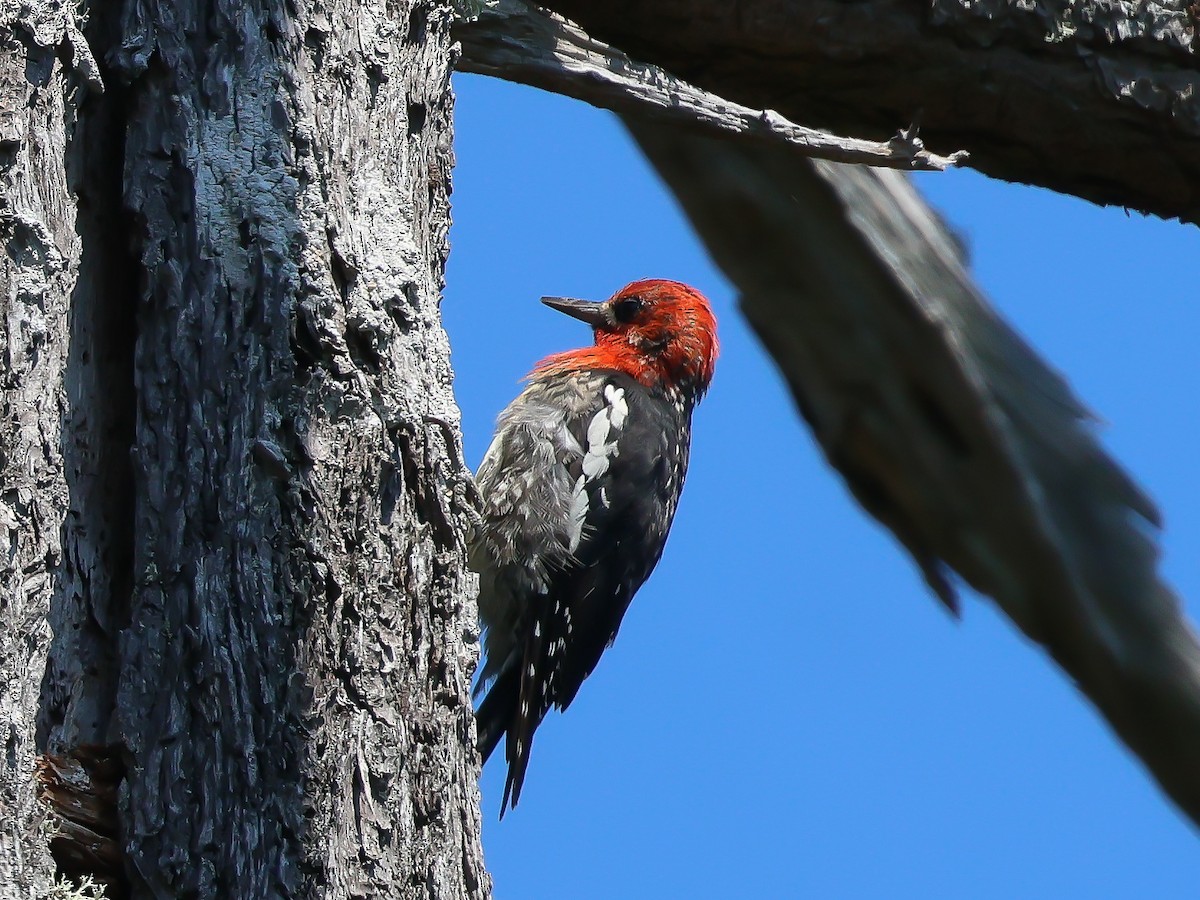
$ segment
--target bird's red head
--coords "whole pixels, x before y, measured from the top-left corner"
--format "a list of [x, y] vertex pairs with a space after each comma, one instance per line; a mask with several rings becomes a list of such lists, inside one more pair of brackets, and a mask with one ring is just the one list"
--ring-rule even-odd
[[706, 391], [712, 377], [719, 348], [716, 332], [716, 321], [707, 299], [696, 289], [680, 282], [660, 279], [644, 279], [627, 284], [606, 301], [595, 302], [545, 296], [541, 302], [592, 325], [595, 332], [595, 346], [551, 355], [535, 366], [534, 376], [592, 369], [610, 369], [624, 372], [649, 387], [674, 388], [699, 396]]

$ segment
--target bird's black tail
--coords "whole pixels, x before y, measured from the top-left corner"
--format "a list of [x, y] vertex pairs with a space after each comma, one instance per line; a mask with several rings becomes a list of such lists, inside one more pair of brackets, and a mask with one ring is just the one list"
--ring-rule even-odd
[[545, 711], [527, 702], [523, 704], [521, 694], [522, 687], [521, 666], [513, 666], [499, 675], [476, 713], [477, 747], [484, 763], [507, 733], [506, 759], [508, 768], [500, 815], [502, 820], [506, 809], [516, 807], [527, 769], [533, 735]]
[[499, 674], [476, 712], [477, 748], [485, 764], [514, 720], [519, 697], [520, 681], [520, 666], [512, 666]]

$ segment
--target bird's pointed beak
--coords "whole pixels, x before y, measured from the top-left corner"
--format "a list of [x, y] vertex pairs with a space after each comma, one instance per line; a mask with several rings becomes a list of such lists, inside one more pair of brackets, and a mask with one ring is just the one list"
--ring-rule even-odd
[[541, 302], [546, 305], [565, 314], [589, 324], [594, 328], [601, 328], [608, 325], [607, 307], [604, 302], [590, 301], [560, 297], [542, 297]]

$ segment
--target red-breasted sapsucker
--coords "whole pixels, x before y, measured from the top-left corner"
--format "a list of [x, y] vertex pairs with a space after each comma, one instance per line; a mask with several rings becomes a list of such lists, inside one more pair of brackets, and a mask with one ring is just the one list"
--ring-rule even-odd
[[484, 630], [486, 659], [476, 691], [493, 684], [476, 715], [479, 750], [485, 762], [505, 734], [508, 771], [501, 811], [518, 802], [535, 731], [552, 705], [565, 710], [614, 638], [630, 602], [660, 558], [679, 499], [688, 463], [692, 410], [710, 384], [718, 351], [715, 319], [706, 298], [692, 287], [673, 281], [650, 279], [633, 282], [603, 302], [543, 297], [543, 303], [593, 326], [595, 346], [550, 355], [534, 368], [527, 387], [499, 416], [495, 437], [476, 476], [483, 509], [471, 541], [470, 565], [480, 576], [479, 611]]

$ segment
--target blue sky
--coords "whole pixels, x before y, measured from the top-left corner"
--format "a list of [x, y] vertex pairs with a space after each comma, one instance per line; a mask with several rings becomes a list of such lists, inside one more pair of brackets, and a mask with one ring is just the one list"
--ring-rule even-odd
[[[709, 295], [718, 313], [723, 350], [712, 391], [696, 413], [689, 481], [664, 558], [631, 607], [619, 636], [566, 714], [553, 713], [539, 730], [520, 807], [497, 822], [505, 769], [499, 753], [483, 771], [484, 844], [497, 900], [552, 898], [1194, 898], [1200, 878], [1198, 836], [1058, 670], [984, 599], [967, 593], [962, 622], [947, 617], [892, 538], [857, 508], [797, 417], [774, 367], [736, 314], [734, 294], [614, 117], [577, 102], [478, 76], [458, 76], [452, 244], [443, 311], [451, 341], [469, 465], [478, 465], [498, 414], [536, 358], [590, 341], [586, 327], [537, 303], [544, 293], [601, 299], [635, 277], [656, 276], [689, 281]], [[976, 278], [998, 308], [1072, 384], [1103, 421], [1103, 442], [1153, 495], [1166, 515], [1164, 572], [1196, 613], [1200, 592], [1200, 440], [1196, 396], [1200, 381], [1200, 302], [1196, 290], [1198, 230], [986, 178], [969, 171], [919, 177], [921, 189], [968, 240]]]

